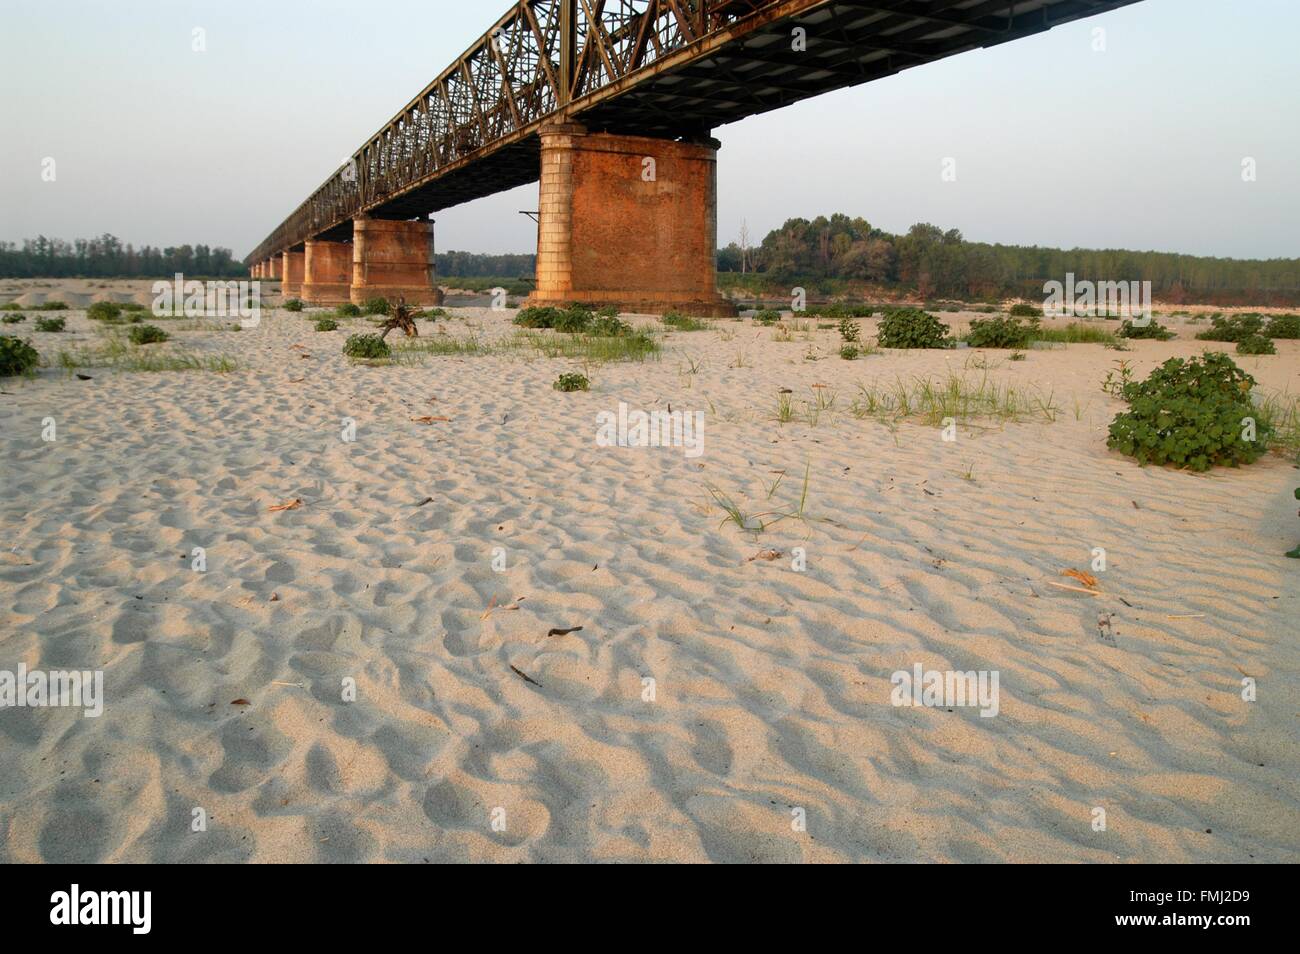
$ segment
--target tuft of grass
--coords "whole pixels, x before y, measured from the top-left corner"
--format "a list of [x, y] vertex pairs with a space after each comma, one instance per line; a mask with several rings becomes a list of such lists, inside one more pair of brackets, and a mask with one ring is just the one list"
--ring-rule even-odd
[[1031, 339], [1037, 341], [1072, 344], [1077, 343], [1093, 343], [1107, 345], [1113, 345], [1117, 340], [1114, 334], [1103, 327], [1085, 323], [1072, 322], [1063, 328], [1050, 328], [1038, 327], [1032, 332]]
[[685, 332], [710, 330], [713, 326], [710, 322], [692, 317], [670, 312], [661, 316], [661, 322], [673, 330]]
[[642, 333], [613, 337], [523, 332], [516, 337], [516, 345], [533, 349], [545, 357], [576, 359], [592, 363], [604, 363], [628, 361], [643, 362], [649, 358], [659, 359], [662, 348], [658, 341], [649, 335]]
[[234, 358], [227, 355], [204, 355], [177, 349], [146, 349], [132, 348], [119, 338], [114, 338], [99, 346], [59, 350], [53, 364], [70, 373], [80, 369], [101, 368], [133, 372], [204, 371], [226, 373], [236, 370], [238, 366]]
[[908, 381], [899, 377], [890, 385], [861, 385], [850, 412], [859, 419], [876, 419], [888, 423], [912, 421], [940, 427], [946, 417], [962, 422], [978, 419], [992, 419], [1004, 422], [1021, 422], [1040, 419], [1053, 423], [1060, 410], [1051, 391], [1045, 395], [1038, 389], [996, 384], [985, 375], [977, 378], [951, 373], [944, 380], [918, 376]]

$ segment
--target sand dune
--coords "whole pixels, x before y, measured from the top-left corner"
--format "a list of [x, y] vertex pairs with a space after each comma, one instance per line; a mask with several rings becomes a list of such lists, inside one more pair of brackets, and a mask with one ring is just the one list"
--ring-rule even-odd
[[[998, 352], [893, 352], [842, 362], [833, 329], [782, 343], [748, 321], [668, 336], [661, 361], [591, 366], [592, 392], [562, 395], [550, 383], [576, 363], [510, 354], [430, 358], [421, 367], [352, 367], [339, 351], [349, 328], [318, 335], [301, 316], [275, 311], [253, 330], [175, 332], [184, 347], [238, 358], [233, 374], [87, 371], [89, 382], [55, 372], [0, 382], [0, 669], [103, 669], [107, 701], [98, 720], [64, 707], [0, 710], [0, 861], [44, 861], [1296, 861], [1300, 856], [1296, 565], [1280, 555], [1296, 543], [1295, 468], [1281, 457], [1202, 475], [1139, 466], [1105, 448], [1106, 426], [1121, 405], [1098, 389], [1105, 370], [1124, 358], [1143, 374], [1164, 358], [1224, 345], [1139, 341], [1123, 356], [1094, 344], [1032, 351], [1019, 363]], [[857, 420], [846, 409], [860, 383], [952, 371], [1037, 388], [1060, 408], [1054, 419], [962, 427], [951, 444], [932, 427]], [[705, 450], [597, 447], [596, 415], [618, 406], [706, 412]], [[997, 670], [1000, 711], [892, 706], [892, 672]], [[1282, 341], [1277, 356], [1239, 360], [1268, 389], [1300, 391], [1300, 342]], [[797, 510], [808, 473], [804, 514], [752, 535], [723, 520], [710, 485], [752, 512]], [[511, 335], [510, 314], [465, 308], [438, 328], [491, 341]], [[1108, 553], [1099, 598], [1050, 587], [1064, 568], [1088, 569], [1095, 547]], [[773, 420], [780, 387], [797, 402], [836, 399], [816, 424]], [[96, 334], [75, 310], [64, 335], [30, 334], [45, 355]], [[22, 296], [95, 297], [118, 289], [28, 289]], [[1114, 642], [1099, 638], [1098, 614], [1113, 614]], [[1258, 680], [1258, 701], [1242, 701], [1242, 676]], [[41, 440], [45, 417], [57, 419], [58, 440]], [[356, 442], [340, 439], [345, 417], [356, 421]], [[207, 831], [191, 831], [195, 808], [205, 810]]]

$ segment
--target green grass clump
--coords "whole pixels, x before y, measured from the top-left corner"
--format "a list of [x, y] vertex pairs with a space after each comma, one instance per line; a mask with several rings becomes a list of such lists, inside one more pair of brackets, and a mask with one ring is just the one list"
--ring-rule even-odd
[[1130, 320], [1123, 320], [1116, 337], [1130, 339], [1169, 340], [1177, 336], [1153, 319], [1142, 325], [1136, 325]]
[[841, 358], [845, 360], [854, 360], [859, 356], [860, 352], [859, 348], [854, 345], [846, 345], [841, 348], [839, 353]]
[[392, 353], [389, 344], [377, 334], [353, 334], [348, 337], [343, 348], [343, 354], [354, 359], [371, 360], [380, 360], [390, 358]]
[[16, 302], [8, 302], [0, 306], [0, 311], [16, 311], [20, 310], [24, 307]]
[[40, 356], [34, 347], [27, 341], [8, 335], [0, 337], [0, 377], [24, 375], [34, 371], [39, 364]]
[[1020, 349], [1027, 347], [1038, 329], [1040, 317], [1036, 316], [1027, 320], [1020, 317], [1007, 315], [972, 320], [967, 340], [971, 348]]
[[390, 304], [386, 298], [382, 297], [378, 297], [366, 300], [361, 309], [361, 314], [372, 315], [390, 315]]
[[712, 326], [709, 322], [694, 317], [683, 315], [674, 312], [670, 312], [661, 316], [660, 320], [663, 324], [676, 331], [685, 332], [709, 330]]
[[1042, 309], [1026, 303], [1018, 303], [1011, 306], [1008, 312], [1009, 316], [1016, 318], [1042, 318]]
[[14, 324], [26, 321], [26, 315], [19, 313], [5, 314], [1, 320], [6, 324]]
[[68, 310], [69, 306], [65, 302], [59, 301], [49, 301], [37, 306], [36, 305], [34, 310], [47, 311], [61, 311]]
[[34, 326], [34, 330], [38, 332], [56, 333], [64, 331], [66, 323], [64, 318], [60, 317], [52, 318], [48, 318], [38, 317], [35, 321]]
[[129, 328], [128, 337], [132, 344], [141, 345], [164, 342], [169, 339], [168, 333], [157, 326], [147, 324], [143, 324]]
[[1242, 314], [1230, 316], [1211, 316], [1212, 327], [1195, 335], [1198, 340], [1235, 343], [1254, 335], [1260, 334], [1263, 329], [1264, 322], [1262, 316], [1255, 314]]
[[303, 312], [304, 304], [299, 298], [291, 298], [284, 302], [281, 306], [285, 311], [292, 312]]
[[513, 323], [519, 326], [532, 329], [550, 329], [571, 334], [577, 334], [587, 331], [595, 320], [595, 316], [591, 310], [580, 305], [571, 305], [565, 308], [549, 306], [534, 306], [521, 309], [513, 319]]
[[879, 347], [887, 348], [910, 349], [940, 349], [950, 347], [949, 328], [935, 317], [920, 309], [906, 308], [892, 311], [880, 320], [877, 333]]
[[590, 383], [587, 377], [580, 373], [573, 372], [561, 374], [553, 385], [553, 389], [563, 392], [589, 391]]
[[339, 323], [334, 318], [326, 317], [316, 319], [314, 326], [316, 332], [327, 332], [339, 329]]
[[205, 371], [224, 373], [236, 370], [237, 364], [234, 359], [226, 355], [201, 355], [165, 349], [145, 349], [129, 347], [122, 339], [115, 337], [101, 347], [60, 350], [56, 362], [58, 366], [69, 372], [85, 368], [102, 368], [138, 372]]
[[334, 312], [341, 317], [357, 317], [362, 313], [360, 308], [354, 304], [349, 302], [339, 305]]
[[781, 320], [781, 313], [772, 309], [763, 309], [756, 312], [754, 316], [755, 323], [766, 326], [774, 325]]
[[1103, 327], [1088, 323], [1071, 322], [1064, 328], [1052, 328], [1036, 327], [1031, 338], [1036, 341], [1071, 344], [1078, 343], [1091, 343], [1107, 345], [1113, 345], [1116, 341], [1115, 335]]
[[1300, 315], [1292, 314], [1272, 315], [1264, 332], [1265, 336], [1271, 339], [1300, 339]]
[[123, 312], [132, 313], [143, 313], [148, 311], [148, 308], [144, 305], [137, 302], [120, 303], [120, 307]]
[[591, 363], [604, 363], [628, 361], [642, 362], [651, 357], [658, 358], [662, 349], [658, 341], [646, 333], [638, 332], [622, 336], [604, 337], [589, 335], [559, 336], [522, 333], [515, 343], [519, 347], [529, 347], [548, 358], [569, 358]]
[[[1130, 408], [1116, 416], [1109, 429], [1108, 446], [1145, 464], [1167, 464], [1202, 472], [1216, 466], [1234, 466], [1255, 461], [1267, 450], [1274, 426], [1256, 408], [1250, 395], [1255, 380], [1223, 353], [1207, 353], [1199, 358], [1167, 360], [1143, 381], [1132, 381], [1122, 386], [1121, 395]], [[1248, 439], [1247, 419], [1255, 422], [1253, 439]]]
[[86, 313], [88, 319], [110, 323], [119, 323], [122, 318], [122, 307], [115, 302], [101, 301], [90, 305]]
[[898, 377], [893, 384], [860, 386], [858, 397], [852, 402], [851, 411], [855, 417], [876, 419], [891, 424], [903, 421], [915, 421], [939, 427], [948, 417], [960, 423], [984, 417], [1004, 422], [1019, 422], [1037, 419], [1054, 422], [1060, 411], [1053, 394], [1011, 385], [999, 385], [989, 379], [987, 373], [977, 378], [951, 372], [946, 379], [935, 380], [927, 376], [905, 381]]
[[1254, 334], [1241, 339], [1236, 346], [1236, 353], [1246, 355], [1275, 355], [1277, 352], [1272, 340], [1260, 334]]
[[437, 307], [438, 308], [426, 309], [416, 313], [411, 316], [415, 319], [433, 321], [440, 319], [447, 319], [449, 315], [445, 308]]

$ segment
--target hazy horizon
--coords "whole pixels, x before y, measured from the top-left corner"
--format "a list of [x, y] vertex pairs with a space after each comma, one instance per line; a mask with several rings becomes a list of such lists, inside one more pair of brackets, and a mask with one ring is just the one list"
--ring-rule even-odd
[[[1138, 4], [992, 49], [975, 51], [719, 128], [719, 246], [735, 241], [745, 220], [754, 243], [789, 218], [845, 212], [896, 234], [921, 221], [960, 230], [970, 241], [1063, 248], [1127, 249], [1244, 259], [1300, 257], [1300, 183], [1284, 170], [1300, 168], [1300, 128], [1284, 119], [1299, 113], [1300, 67], [1288, 46], [1300, 9], [1281, 0], [1145, 0]], [[478, 37], [507, 6], [376, 0], [363, 8], [341, 1], [276, 4], [138, 1], [128, 10], [66, 0], [17, 0], [0, 15], [20, 44], [9, 52], [0, 116], [8, 133], [0, 143], [0, 240], [89, 238], [107, 232], [135, 245], [205, 244], [230, 248], [241, 259], [370, 135]], [[536, 208], [536, 184], [438, 212], [438, 249], [488, 253], [533, 253], [536, 225], [518, 211]], [[1225, 49], [1250, 50], [1249, 69], [1220, 64]], [[1247, 156], [1257, 163], [1257, 181], [1243, 182], [1240, 167]], [[941, 162], [956, 159], [957, 181], [942, 181]], [[204, 30], [205, 52], [192, 51], [193, 29]], [[46, 158], [55, 160], [55, 182], [41, 179]], [[1105, 29], [1105, 52], [1092, 49], [1097, 27]]]

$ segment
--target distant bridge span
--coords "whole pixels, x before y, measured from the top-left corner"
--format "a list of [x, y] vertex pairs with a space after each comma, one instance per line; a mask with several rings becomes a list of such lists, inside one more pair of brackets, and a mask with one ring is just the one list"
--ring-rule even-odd
[[[716, 243], [713, 128], [839, 88], [864, 83], [964, 51], [1004, 43], [1139, 0], [521, 0], [306, 199], [246, 259], [255, 276], [283, 279], [286, 293], [326, 301], [364, 298], [385, 289], [432, 301], [431, 223], [411, 221], [442, 209], [542, 179], [537, 300], [592, 300], [710, 312], [717, 288], [697, 257], [706, 250], [711, 269]], [[628, 233], [637, 230], [679, 247], [677, 255], [621, 283], [608, 270], [649, 250]], [[608, 217], [623, 216], [622, 231], [594, 221], [603, 205]]]

